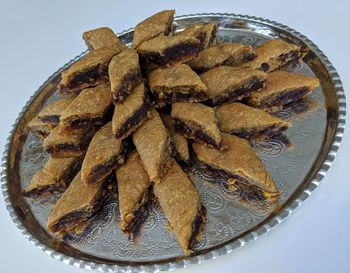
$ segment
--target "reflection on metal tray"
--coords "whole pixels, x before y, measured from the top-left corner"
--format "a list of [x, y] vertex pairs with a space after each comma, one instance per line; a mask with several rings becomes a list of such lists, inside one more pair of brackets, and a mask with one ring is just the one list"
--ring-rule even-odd
[[[339, 77], [329, 61], [315, 45], [304, 36], [289, 28], [274, 22], [253, 17], [228, 14], [200, 14], [177, 17], [174, 24], [178, 30], [197, 22], [220, 22], [220, 41], [245, 43], [256, 46], [267, 39], [280, 37], [308, 49], [308, 53], [301, 64], [288, 67], [289, 71], [295, 71], [318, 77], [322, 85], [306, 100], [299, 104], [285, 109], [277, 114], [293, 123], [293, 127], [287, 131], [284, 138], [255, 143], [254, 148], [273, 177], [281, 194], [278, 207], [262, 208], [242, 203], [224, 187], [204, 180], [199, 172], [193, 168], [191, 175], [208, 210], [208, 219], [202, 240], [196, 245], [194, 255], [187, 257], [183, 256], [174, 234], [169, 233], [166, 228], [167, 221], [159, 207], [153, 207], [136, 244], [130, 242], [118, 227], [119, 217], [118, 202], [114, 199], [110, 200], [96, 220], [89, 228], [89, 232], [81, 237], [70, 237], [66, 243], [59, 242], [47, 231], [46, 222], [51, 208], [50, 201], [34, 202], [22, 196], [21, 191], [30, 181], [34, 173], [43, 166], [47, 157], [43, 152], [41, 143], [28, 131], [27, 122], [48, 102], [57, 98], [57, 84], [60, 79], [60, 72], [80, 56], [70, 62], [48, 79], [30, 99], [14, 125], [5, 151], [2, 166], [2, 187], [7, 207], [13, 220], [25, 236], [49, 255], [57, 259], [82, 268], [99, 270], [105, 272], [123, 270], [145, 271], [170, 270], [201, 262], [225, 254], [268, 231], [289, 215], [317, 186], [331, 165], [343, 134], [345, 122], [345, 97]], [[131, 43], [133, 30], [129, 30], [120, 34], [120, 38], [126, 43]]]

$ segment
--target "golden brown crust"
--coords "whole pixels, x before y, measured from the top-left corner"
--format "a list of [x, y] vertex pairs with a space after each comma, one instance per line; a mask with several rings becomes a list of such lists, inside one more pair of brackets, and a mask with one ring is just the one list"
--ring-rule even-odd
[[42, 140], [44, 140], [50, 133], [55, 126], [42, 122], [37, 116], [28, 122], [28, 126], [30, 130], [31, 130], [33, 134]]
[[109, 122], [100, 129], [93, 137], [90, 143], [88, 148], [82, 165], [81, 172], [81, 178], [83, 182], [88, 184], [95, 183], [105, 179], [108, 175], [112, 173], [117, 167], [124, 163], [124, 152], [123, 145], [121, 140], [117, 140], [114, 136], [112, 132], [112, 124], [113, 123]]
[[[207, 88], [201, 80], [199, 76], [186, 64], [179, 64], [172, 67], [165, 69], [160, 68], [153, 71], [149, 73], [148, 77], [148, 81], [150, 89], [160, 102], [164, 101], [167, 98], [171, 98], [172, 101], [179, 101], [183, 100], [193, 102], [203, 101], [207, 99], [206, 92]], [[183, 96], [179, 95], [183, 94]]]
[[94, 50], [105, 47], [115, 47], [120, 51], [125, 50], [123, 49], [127, 48], [125, 44], [119, 40], [119, 39], [111, 29], [107, 27], [103, 27], [99, 28], [84, 32], [82, 36], [86, 44], [90, 50]]
[[140, 62], [142, 69], [148, 71], [160, 67], [164, 68], [169, 67], [178, 63], [186, 62], [187, 61], [198, 55], [201, 43], [198, 39], [192, 36], [182, 35], [178, 34], [173, 36], [166, 36], [162, 35], [147, 41], [141, 44], [137, 49], [140, 58]]
[[168, 162], [170, 155], [170, 138], [169, 134], [162, 121], [158, 113], [152, 108], [151, 115], [151, 119], [147, 120], [144, 124], [135, 131], [132, 137], [133, 141], [140, 156], [151, 181], [159, 183], [161, 178], [166, 172], [169, 167]]
[[96, 128], [92, 127], [87, 127], [83, 129], [79, 129], [70, 131], [65, 130], [64, 128], [59, 125], [55, 127], [45, 139], [44, 142], [44, 150], [48, 153], [53, 157], [72, 157], [79, 156], [85, 153], [87, 149], [88, 144], [96, 130]]
[[176, 10], [165, 10], [155, 14], [136, 25], [134, 32], [133, 38], [132, 47], [136, 49], [139, 46], [144, 42], [156, 37], [162, 34], [167, 35], [172, 32], [172, 28], [173, 18]]
[[[102, 48], [91, 51], [74, 63], [67, 69], [62, 72], [62, 78], [59, 84], [59, 89], [61, 93], [73, 93], [81, 90], [85, 88], [108, 82], [108, 65], [113, 56], [121, 52], [120, 50], [114, 47], [110, 47], [108, 48]], [[91, 74], [95, 75], [92, 78]]]
[[273, 40], [269, 40], [265, 42], [259, 46], [255, 49], [256, 54], [256, 58], [252, 61], [246, 64], [248, 66], [252, 68], [262, 70], [266, 72], [270, 72], [288, 63], [288, 62], [298, 60], [301, 56], [301, 50], [299, 46], [286, 42], [280, 39]]
[[204, 72], [221, 65], [234, 66], [239, 66], [246, 62], [251, 60], [254, 58], [255, 54], [252, 46], [238, 43], [234, 44], [227, 43], [223, 43], [216, 46], [210, 47], [201, 51], [197, 57], [191, 60], [187, 63], [190, 67], [196, 71], [200, 72]]
[[206, 48], [217, 45], [218, 43], [218, 33], [217, 29], [218, 29], [219, 25], [218, 23], [214, 23], [208, 22], [210, 23], [204, 23], [203, 27], [206, 33], [206, 36], [203, 49], [204, 48]]
[[275, 71], [267, 74], [267, 87], [251, 95], [248, 100], [248, 104], [256, 107], [260, 107], [264, 101], [268, 99], [272, 99], [281, 94], [296, 90], [306, 89], [308, 94], [314, 90], [318, 87], [320, 83], [317, 78], [297, 73], [293, 73], [285, 71]]
[[108, 112], [111, 108], [112, 104], [112, 99], [111, 97], [109, 83], [106, 83], [92, 88], [88, 88], [83, 90], [72, 102], [61, 114], [61, 119], [60, 126], [64, 127], [67, 129], [74, 129], [83, 128], [87, 126], [96, 125], [102, 125], [105, 119]]
[[[266, 80], [266, 74], [260, 71], [255, 70], [250, 68], [241, 68], [226, 66], [219, 66], [208, 71], [200, 75], [201, 79], [208, 88], [208, 94], [211, 99], [214, 103], [219, 100], [223, 98], [228, 97], [226, 102], [230, 102], [229, 96], [231, 92], [242, 89], [247, 88], [255, 81], [260, 82], [263, 84]], [[248, 92], [244, 92], [234, 99], [236, 100], [241, 99], [249, 95]], [[261, 88], [256, 88], [254, 92], [258, 91]]]
[[61, 113], [70, 105], [74, 98], [70, 97], [63, 97], [46, 106], [39, 112], [38, 117], [42, 122], [47, 123], [53, 125], [58, 125], [58, 124], [60, 120]]
[[174, 229], [177, 239], [186, 255], [191, 252], [190, 246], [190, 242], [193, 230], [194, 223], [201, 207], [201, 203], [199, 195], [195, 187], [184, 171], [180, 167], [176, 162], [173, 162], [171, 167], [160, 183], [154, 185], [154, 192], [170, 224]]
[[136, 151], [133, 151], [129, 156], [126, 164], [117, 169], [116, 173], [118, 186], [119, 210], [120, 210], [121, 220], [120, 225], [122, 230], [126, 230], [129, 224], [135, 220], [134, 212], [142, 205], [142, 201], [148, 189], [151, 184], [147, 173], [144, 167], [140, 157]]
[[150, 114], [150, 104], [148, 96], [147, 96], [145, 87], [143, 82], [134, 88], [130, 96], [120, 103], [116, 103], [115, 108], [114, 114], [112, 120], [112, 130], [116, 138], [123, 139], [127, 137], [145, 122], [149, 118]]
[[223, 133], [222, 135], [227, 147], [224, 151], [219, 151], [199, 143], [193, 143], [192, 146], [199, 160], [217, 169], [221, 169], [229, 173], [242, 177], [251, 183], [259, 187], [265, 192], [275, 194], [277, 191], [275, 184], [272, 178], [266, 170], [261, 162], [251, 147], [248, 141], [241, 138]]
[[[45, 165], [43, 169], [36, 172], [33, 177], [29, 185], [23, 191], [25, 195], [30, 196], [34, 191], [39, 190], [43, 188], [64, 188], [70, 183], [69, 179], [76, 174], [80, 167], [83, 158], [81, 155], [80, 157], [60, 158], [49, 158]], [[46, 191], [41, 194], [47, 196], [48, 193], [55, 193]], [[39, 195], [35, 197], [40, 197]]]
[[174, 126], [174, 121], [172, 117], [166, 114], [161, 114], [161, 117], [163, 122], [165, 126], [168, 130], [171, 138], [172, 145], [175, 150], [175, 158], [179, 157], [179, 160], [184, 162], [189, 164], [190, 158], [188, 144], [188, 142], [186, 138], [182, 135], [181, 134], [176, 132]]
[[[218, 125], [216, 115], [214, 109], [199, 103], [174, 103], [172, 106], [171, 116], [176, 119], [180, 120], [193, 130], [194, 132], [200, 130], [214, 140], [216, 148], [223, 148], [222, 137]], [[185, 135], [185, 136], [201, 142], [211, 146], [213, 144], [205, 142], [201, 139], [197, 138], [195, 133], [192, 135]]]
[[135, 86], [142, 82], [142, 76], [141, 74], [138, 55], [136, 51], [132, 49], [126, 49], [119, 54], [113, 57], [109, 65], [108, 70], [109, 77], [113, 98], [115, 102], [120, 102], [131, 93]]
[[[67, 215], [74, 212], [83, 211], [91, 211], [96, 202], [96, 199], [98, 199], [102, 193], [103, 189], [103, 181], [92, 185], [84, 183], [81, 179], [81, 173], [79, 172], [75, 177], [68, 188], [57, 202], [53, 208], [48, 218], [48, 229], [51, 231], [55, 231], [55, 225], [63, 218]], [[77, 223], [82, 220], [88, 220], [86, 219], [78, 219]]]
[[235, 103], [226, 104], [215, 108], [216, 113], [221, 131], [226, 133], [233, 134], [246, 131], [247, 132], [254, 130], [260, 131], [271, 126], [284, 127], [290, 127], [293, 125], [288, 122], [271, 115], [262, 110], [245, 105], [241, 103], [233, 102]]

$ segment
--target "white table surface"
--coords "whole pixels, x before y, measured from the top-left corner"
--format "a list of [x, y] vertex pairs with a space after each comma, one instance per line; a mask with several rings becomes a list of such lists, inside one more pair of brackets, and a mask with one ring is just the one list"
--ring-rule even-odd
[[[224, 1], [173, 1], [88, 1], [6, 0], [1, 0], [0, 5], [0, 71], [1, 85], [0, 130], [1, 134], [0, 143], [1, 154], [10, 127], [25, 103], [35, 90], [55, 71], [65, 63], [84, 50], [85, 46], [80, 38], [83, 31], [101, 26], [109, 26], [117, 32], [130, 28], [142, 19], [161, 9], [176, 8], [178, 15], [203, 12], [220, 12], [252, 15], [270, 19], [287, 25], [306, 35], [323, 50], [340, 74], [348, 97], [350, 97], [350, 59], [349, 55], [350, 33], [350, 1], [266, 1], [234, 0]], [[227, 255], [175, 272], [255, 272], [263, 273], [284, 272], [350, 272], [350, 200], [350, 184], [349, 166], [350, 138], [347, 130], [335, 161], [323, 182], [307, 201], [289, 218], [266, 235]], [[38, 273], [87, 272], [64, 264], [49, 257], [23, 237], [12, 222], [4, 206], [3, 197], [0, 196], [0, 272], [13, 273], [34, 272]]]

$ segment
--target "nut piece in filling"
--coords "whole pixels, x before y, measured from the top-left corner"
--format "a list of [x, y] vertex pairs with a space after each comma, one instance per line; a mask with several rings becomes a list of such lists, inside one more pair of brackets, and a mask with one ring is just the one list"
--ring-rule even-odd
[[68, 186], [71, 181], [80, 169], [83, 158], [83, 156], [78, 157], [60, 158], [50, 158], [46, 163], [43, 169], [36, 172], [33, 177], [30, 183], [23, 191], [24, 196], [36, 199], [46, 197], [50, 195], [57, 194], [64, 192]]
[[40, 139], [43, 140], [47, 137], [55, 126], [53, 125], [48, 124], [44, 122], [42, 122], [37, 116], [28, 122], [28, 126], [32, 133]]
[[223, 138], [228, 148], [223, 151], [219, 151], [199, 143], [193, 143], [193, 148], [197, 158], [197, 162], [198, 166], [205, 175], [216, 181], [224, 181], [224, 185], [230, 190], [237, 194], [245, 200], [256, 201], [265, 201], [273, 202], [277, 201], [279, 194], [272, 178], [266, 170], [247, 140], [231, 135], [223, 134]]
[[182, 35], [178, 34], [173, 36], [159, 36], [141, 44], [137, 49], [140, 59], [141, 68], [145, 71], [149, 71], [158, 67], [164, 68], [169, 67], [178, 63], [185, 62], [197, 56], [199, 52], [201, 44], [200, 40], [192, 36]]
[[265, 87], [266, 81], [266, 74], [260, 71], [249, 68], [242, 68], [226, 66], [219, 66], [208, 71], [200, 75], [200, 77], [203, 82], [208, 88], [207, 92], [210, 98], [210, 101], [213, 106], [215, 106], [235, 101], [240, 100], [247, 97], [261, 89]]
[[299, 46], [286, 42], [280, 39], [273, 40], [269, 40], [265, 42], [259, 46], [255, 49], [256, 57], [253, 61], [246, 63], [247, 66], [252, 68], [261, 70], [265, 72], [270, 72], [279, 68], [285, 65], [290, 62], [297, 61], [302, 57], [301, 50]]
[[122, 231], [126, 233], [129, 237], [132, 233], [136, 232], [139, 227], [148, 215], [148, 206], [151, 201], [151, 182], [140, 158], [137, 152], [133, 151], [128, 158], [126, 164], [117, 169], [116, 174], [118, 186], [118, 190], [119, 206], [121, 218], [120, 225]]
[[81, 90], [85, 88], [95, 86], [104, 83], [108, 82], [108, 65], [113, 56], [121, 52], [115, 47], [111, 47], [107, 48], [105, 47], [91, 51], [82, 57], [74, 63], [67, 69], [62, 72], [62, 78], [59, 84], [59, 89], [60, 93], [64, 93], [68, 94], [77, 93]]
[[281, 110], [283, 106], [297, 101], [309, 94], [318, 87], [320, 83], [317, 78], [297, 73], [293, 73], [285, 71], [275, 71], [267, 74], [267, 87], [251, 95], [247, 100], [247, 104], [256, 107], [264, 109], [268, 111], [272, 111]]
[[86, 155], [83, 161], [81, 171], [82, 181], [88, 184], [96, 183], [103, 180], [117, 168], [124, 163], [124, 149], [121, 140], [117, 140], [114, 136], [112, 132], [112, 124], [113, 123], [109, 122], [100, 129], [93, 137], [91, 141], [87, 150]]
[[228, 66], [239, 66], [255, 58], [255, 54], [252, 46], [238, 43], [232, 44], [228, 43], [224, 43], [216, 46], [210, 47], [201, 51], [197, 57], [187, 62], [188, 65], [194, 70], [200, 73], [207, 71], [215, 67], [223, 65]]
[[113, 99], [115, 103], [120, 102], [130, 94], [134, 88], [136, 86], [143, 81], [140, 69], [139, 60], [138, 55], [135, 50], [131, 49], [125, 49], [124, 51], [117, 55], [113, 57], [109, 65], [108, 71], [111, 88]]
[[63, 112], [62, 111], [60, 126], [64, 127], [65, 129], [70, 130], [82, 128], [95, 125], [100, 126], [104, 124], [110, 111], [112, 108], [112, 100], [110, 92], [110, 87], [108, 83], [89, 88], [83, 90]]
[[182, 165], [185, 164], [189, 164], [190, 160], [189, 150], [188, 146], [188, 142], [186, 138], [181, 134], [176, 132], [175, 130], [174, 123], [174, 119], [170, 116], [162, 112], [161, 117], [163, 122], [165, 126], [168, 130], [171, 138], [171, 142], [173, 155], [178, 162]]
[[56, 126], [60, 122], [60, 118], [63, 111], [70, 105], [74, 98], [70, 97], [63, 97], [46, 106], [39, 112], [38, 117], [42, 122]]
[[250, 140], [263, 140], [268, 139], [288, 129], [292, 124], [269, 114], [262, 110], [239, 103], [235, 102], [220, 106], [215, 109], [219, 124], [220, 130], [223, 132], [236, 135]]
[[79, 129], [70, 131], [65, 130], [64, 128], [59, 125], [50, 132], [50, 133], [44, 140], [44, 148], [45, 152], [49, 153], [53, 157], [72, 157], [79, 156], [85, 153], [87, 149], [89, 143], [91, 139], [96, 131], [96, 127], [87, 127], [83, 129]]
[[157, 111], [153, 109], [151, 111], [151, 118], [136, 130], [132, 136], [133, 141], [151, 181], [156, 183], [160, 182], [161, 178], [167, 171], [169, 167], [169, 160], [171, 153], [170, 137], [168, 132], [163, 123]]
[[208, 99], [207, 88], [201, 80], [199, 76], [186, 64], [181, 64], [165, 69], [159, 68], [149, 73], [148, 77], [148, 81], [150, 89], [154, 96], [157, 102], [157, 106], [162, 106], [167, 103], [178, 102], [178, 101], [197, 102], [204, 101]]
[[115, 47], [120, 51], [121, 51], [127, 48], [125, 44], [119, 40], [119, 39], [111, 29], [107, 27], [102, 27], [100, 28], [99, 28], [84, 32], [82, 36], [86, 44], [91, 51], [94, 50], [105, 47]]
[[112, 181], [108, 177], [105, 181], [101, 181], [95, 184], [90, 185], [85, 183], [81, 180], [81, 173], [79, 172], [74, 178], [68, 188], [59, 199], [53, 208], [48, 218], [48, 227], [49, 231], [54, 232], [58, 237], [62, 237], [66, 234], [75, 233], [82, 233], [88, 222], [91, 218], [100, 208], [108, 193], [107, 185]]
[[213, 108], [204, 105], [199, 103], [174, 103], [172, 106], [171, 116], [174, 118], [174, 124], [176, 132], [183, 134], [186, 138], [193, 139], [202, 143], [209, 146], [214, 147], [218, 149], [223, 149], [225, 145], [223, 143], [221, 134], [219, 129], [215, 112]]
[[155, 14], [136, 25], [133, 36], [132, 47], [135, 49], [144, 42], [163, 34], [164, 35], [169, 35], [173, 30], [173, 26], [172, 26], [175, 10], [165, 10]]
[[129, 97], [128, 97], [120, 103], [116, 103], [114, 113], [112, 120], [112, 129], [113, 133], [117, 139], [123, 139], [127, 137], [145, 122], [149, 118], [150, 114], [150, 101], [148, 96], [143, 82], [136, 86]]
[[190, 254], [192, 251], [193, 244], [200, 240], [203, 226], [206, 220], [206, 208], [201, 204], [200, 197], [195, 187], [192, 182], [178, 164], [174, 160], [168, 172], [162, 179], [161, 183], [154, 185], [154, 192], [169, 222], [170, 226], [174, 229], [178, 242], [186, 255]]
[[214, 23], [202, 23], [198, 24], [195, 24], [190, 26], [186, 28], [182, 31], [177, 34], [182, 35], [192, 36], [200, 40], [201, 44], [200, 50], [202, 50], [209, 47], [214, 46], [218, 43], [218, 34], [217, 32], [218, 24]]

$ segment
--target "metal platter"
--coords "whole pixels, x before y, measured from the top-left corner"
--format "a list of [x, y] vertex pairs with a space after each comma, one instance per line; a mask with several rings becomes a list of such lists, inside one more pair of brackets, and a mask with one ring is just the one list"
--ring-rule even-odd
[[[220, 24], [220, 41], [247, 43], [256, 46], [265, 40], [278, 37], [299, 45], [308, 50], [307, 54], [299, 65], [289, 66], [289, 70], [316, 76], [320, 79], [321, 86], [305, 101], [278, 113], [281, 117], [289, 120], [293, 125], [282, 138], [259, 142], [254, 145], [255, 150], [274, 179], [281, 194], [279, 204], [273, 207], [254, 206], [243, 203], [235, 196], [219, 185], [205, 181], [196, 169], [192, 170], [190, 176], [196, 185], [208, 212], [208, 219], [201, 242], [195, 246], [195, 252], [190, 256], [183, 255], [174, 235], [168, 232], [165, 227], [167, 222], [160, 208], [156, 206], [151, 209], [150, 215], [143, 227], [139, 237], [132, 243], [121, 232], [118, 227], [119, 217], [117, 199], [110, 200], [89, 227], [89, 231], [79, 238], [71, 238], [65, 243], [56, 240], [47, 230], [46, 225], [47, 217], [52, 207], [52, 200], [36, 202], [24, 198], [20, 192], [30, 181], [34, 173], [43, 166], [48, 157], [43, 152], [41, 143], [28, 131], [27, 124], [44, 105], [57, 98], [57, 85], [60, 80], [60, 72], [84, 54], [77, 57], [60, 69], [45, 82], [28, 101], [12, 128], [2, 161], [1, 184], [5, 202], [14, 223], [28, 239], [52, 257], [77, 267], [105, 272], [149, 272], [171, 270], [202, 262], [230, 252], [236, 248], [244, 246], [246, 242], [257, 238], [278, 224], [303, 202], [319, 184], [332, 163], [343, 135], [345, 123], [345, 96], [338, 74], [325, 55], [308, 38], [293, 30], [275, 22], [254, 17], [230, 14], [197, 14], [177, 17], [174, 23], [178, 31], [194, 23], [205, 22], [216, 22]], [[118, 35], [128, 45], [132, 41], [133, 28]]]

